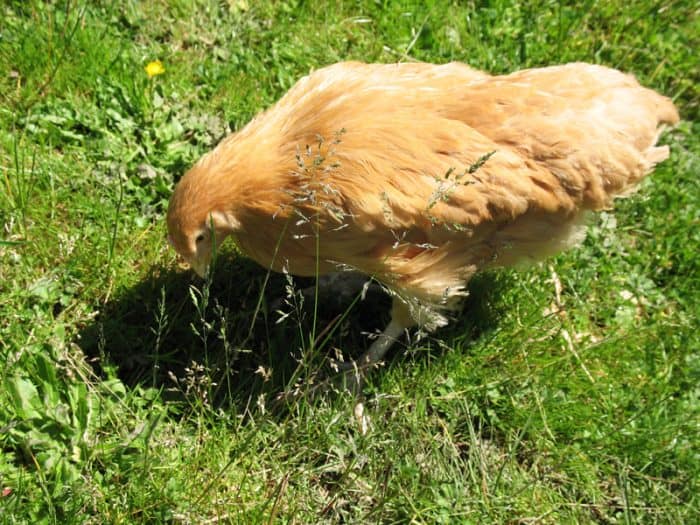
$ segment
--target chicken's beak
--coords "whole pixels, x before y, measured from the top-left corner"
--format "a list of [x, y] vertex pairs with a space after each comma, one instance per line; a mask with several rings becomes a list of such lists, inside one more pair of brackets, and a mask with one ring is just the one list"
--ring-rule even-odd
[[206, 278], [209, 268], [208, 262], [195, 259], [188, 261], [192, 269], [202, 278]]

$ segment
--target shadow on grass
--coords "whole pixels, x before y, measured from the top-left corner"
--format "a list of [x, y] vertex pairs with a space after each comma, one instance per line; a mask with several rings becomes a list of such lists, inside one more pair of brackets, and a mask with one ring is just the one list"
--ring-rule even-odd
[[[261, 394], [276, 394], [329, 373], [328, 357], [335, 357], [336, 349], [342, 349], [346, 358], [359, 356], [371, 342], [366, 334], [382, 330], [389, 319], [390, 298], [378, 289], [371, 288], [365, 299], [350, 305], [359, 293], [359, 285], [350, 293], [341, 294], [331, 288], [320, 292], [316, 318], [317, 341], [326, 343], [313, 352], [309, 352], [314, 313], [314, 294], [304, 294], [303, 304], [296, 309], [288, 298], [291, 284], [298, 302], [301, 288], [313, 287], [314, 279], [296, 278], [269, 272], [248, 259], [234, 256], [220, 258], [206, 296], [206, 283], [191, 272], [156, 268], [136, 286], [120, 292], [102, 308], [98, 317], [79, 333], [78, 343], [100, 375], [106, 367], [116, 367], [118, 376], [128, 387], [139, 385], [162, 389], [164, 399], [184, 401], [193, 395], [205, 396], [216, 406], [235, 406], [242, 410]], [[505, 283], [494, 274], [488, 273], [474, 279], [463, 311], [448, 328], [431, 336], [451, 338], [462, 337], [474, 339], [491, 330], [497, 321], [499, 289]], [[430, 357], [439, 357], [444, 351], [444, 345], [431, 345]], [[405, 345], [396, 345], [388, 359], [392, 360]], [[280, 311], [292, 313], [280, 323]]]
[[[388, 319], [390, 299], [378, 291], [370, 291], [365, 299], [348, 311], [354, 296], [322, 290], [319, 296], [316, 324], [317, 339], [322, 342], [332, 332], [326, 344], [311, 355], [301, 349], [309, 349], [314, 313], [314, 294], [304, 293], [303, 303], [299, 300], [300, 290], [313, 285], [315, 279], [295, 278], [290, 282], [287, 276], [271, 272], [266, 284], [267, 271], [246, 258], [221, 256], [205, 299], [206, 283], [189, 271], [154, 268], [147, 277], [130, 289], [119, 291], [101, 310], [99, 315], [78, 334], [77, 342], [100, 375], [106, 367], [116, 367], [118, 375], [127, 386], [141, 385], [163, 389], [165, 397], [182, 399], [185, 391], [198, 389], [192, 382], [202, 381], [205, 371], [217, 385], [211, 389], [216, 395], [216, 404], [245, 403], [262, 392], [281, 391], [286, 388], [303, 360], [305, 368], [317, 363], [307, 363], [311, 356], [318, 362], [324, 355], [335, 356], [334, 348], [350, 349], [346, 355], [357, 356], [367, 347], [367, 333], [381, 329]], [[296, 292], [295, 299], [286, 301], [290, 283]], [[257, 371], [261, 368], [273, 371], [268, 379]], [[281, 311], [291, 314], [280, 323]]]

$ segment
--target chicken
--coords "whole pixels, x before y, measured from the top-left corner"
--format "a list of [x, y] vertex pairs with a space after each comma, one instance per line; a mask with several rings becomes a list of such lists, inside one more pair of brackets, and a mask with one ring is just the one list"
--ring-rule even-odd
[[610, 207], [614, 197], [627, 193], [669, 153], [668, 147], [655, 145], [663, 125], [677, 123], [678, 113], [669, 99], [639, 85], [634, 77], [602, 66], [579, 63], [522, 71], [494, 77], [459, 63], [440, 65], [417, 63], [383, 65], [343, 62], [321, 69], [303, 78], [277, 103], [198, 161], [180, 180], [171, 198], [167, 218], [170, 243], [200, 276], [207, 271], [214, 247], [231, 234], [243, 252], [266, 268], [309, 277], [352, 268], [381, 282], [393, 297], [391, 321], [359, 361], [364, 367], [380, 360], [395, 339], [414, 324], [432, 330], [447, 323], [447, 313], [458, 305], [469, 279], [481, 269], [536, 260], [576, 244], [583, 237], [586, 212]]

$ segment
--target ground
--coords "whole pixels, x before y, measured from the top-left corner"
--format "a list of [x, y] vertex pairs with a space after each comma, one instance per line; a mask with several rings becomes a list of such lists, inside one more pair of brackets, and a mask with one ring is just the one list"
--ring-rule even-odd
[[[699, 13], [695, 2], [588, 2], [575, 8], [560, 2], [338, 2], [165, 0], [156, 2], [4, 2], [0, 8], [0, 388], [0, 522], [13, 523], [700, 523], [700, 277], [697, 253], [700, 239]], [[165, 241], [164, 210], [174, 183], [193, 161], [282, 95], [302, 74], [345, 58], [384, 62], [420, 60], [442, 63], [455, 59], [494, 73], [572, 61], [597, 62], [636, 74], [641, 82], [675, 99], [684, 121], [661, 139], [672, 153], [634, 195], [594, 218], [582, 247], [524, 270], [486, 272], [475, 279], [463, 309], [446, 329], [398, 344], [382, 368], [371, 373], [363, 397], [317, 387], [331, 373], [327, 357], [361, 353], [369, 333], [386, 323], [388, 299], [372, 291], [364, 302], [298, 293], [311, 282], [269, 273], [226, 246], [210, 281], [201, 281], [180, 266]]]

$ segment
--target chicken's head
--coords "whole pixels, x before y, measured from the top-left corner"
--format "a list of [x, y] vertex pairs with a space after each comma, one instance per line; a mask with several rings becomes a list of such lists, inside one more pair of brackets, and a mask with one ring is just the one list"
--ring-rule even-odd
[[171, 198], [167, 214], [168, 240], [171, 245], [184, 260], [196, 273], [202, 277], [206, 275], [216, 249], [233, 230], [234, 220], [229, 213], [217, 208], [209, 197], [209, 192], [188, 174], [178, 184]]

